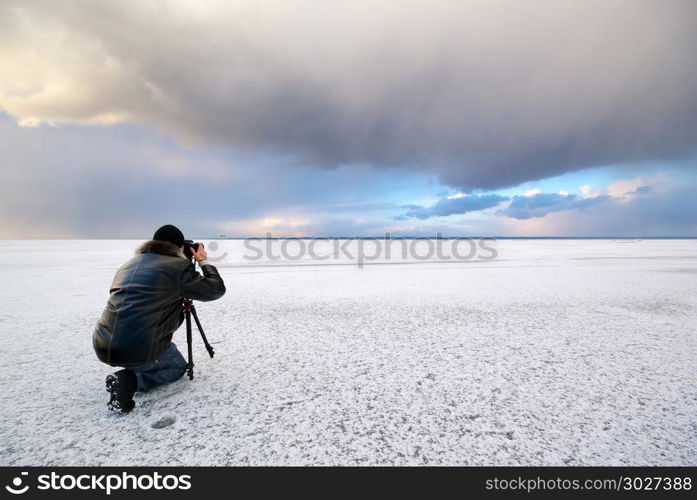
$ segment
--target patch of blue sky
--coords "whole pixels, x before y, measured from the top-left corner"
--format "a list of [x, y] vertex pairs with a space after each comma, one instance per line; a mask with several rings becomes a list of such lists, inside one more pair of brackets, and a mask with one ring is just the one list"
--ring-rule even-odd
[[579, 171], [566, 173], [561, 175], [535, 181], [530, 181], [514, 187], [496, 190], [495, 193], [505, 196], [513, 197], [538, 188], [542, 193], [558, 193], [562, 190], [573, 194], [577, 194], [581, 192], [581, 186], [587, 185], [593, 188], [599, 188], [607, 185], [622, 177], [615, 172], [611, 167], [597, 167]]

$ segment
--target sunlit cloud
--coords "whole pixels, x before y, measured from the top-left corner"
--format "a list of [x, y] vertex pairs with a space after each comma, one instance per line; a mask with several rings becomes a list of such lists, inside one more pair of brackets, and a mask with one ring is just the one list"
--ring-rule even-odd
[[643, 177], [625, 180], [618, 180], [611, 184], [606, 189], [607, 193], [614, 198], [623, 199], [628, 199], [634, 196], [649, 194], [648, 193], [655, 189], [652, 185], [654, 185], [656, 181]]

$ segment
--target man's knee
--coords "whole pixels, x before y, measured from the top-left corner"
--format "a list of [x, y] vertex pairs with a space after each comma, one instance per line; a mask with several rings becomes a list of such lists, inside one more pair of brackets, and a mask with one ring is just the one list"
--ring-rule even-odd
[[170, 350], [171, 362], [173, 367], [185, 371], [187, 364], [186, 360], [183, 356], [178, 350], [175, 344], [171, 342]]
[[187, 366], [186, 360], [185, 362], [183, 358], [181, 358], [181, 362], [176, 364], [175, 367], [175, 368], [183, 374], [186, 370]]

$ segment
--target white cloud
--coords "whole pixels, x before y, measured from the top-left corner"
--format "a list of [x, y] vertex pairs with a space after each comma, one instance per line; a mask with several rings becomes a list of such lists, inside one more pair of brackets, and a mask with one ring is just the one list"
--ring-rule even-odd
[[594, 189], [589, 185], [584, 185], [580, 187], [580, 190], [582, 194], [582, 198], [595, 198], [601, 195], [600, 190]]
[[468, 196], [468, 194], [462, 193], [458, 193], [456, 194], [447, 196], [447, 199], [451, 199], [449, 200], [455, 199], [459, 199]]
[[606, 190], [609, 195], [615, 198], [622, 199], [627, 199], [640, 194], [637, 189], [645, 187], [651, 188], [653, 181], [645, 177], [637, 177], [637, 178], [625, 180], [618, 180], [607, 186]]
[[536, 188], [529, 190], [524, 193], [523, 196], [528, 197], [534, 197], [541, 193], [542, 192], [540, 189]]

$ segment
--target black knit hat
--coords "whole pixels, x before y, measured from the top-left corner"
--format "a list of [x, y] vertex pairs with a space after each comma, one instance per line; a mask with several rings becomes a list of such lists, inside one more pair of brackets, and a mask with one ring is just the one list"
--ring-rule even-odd
[[164, 225], [157, 230], [153, 236], [152, 240], [157, 240], [166, 241], [171, 243], [179, 247], [183, 246], [185, 238], [182, 232], [178, 228], [173, 225]]

